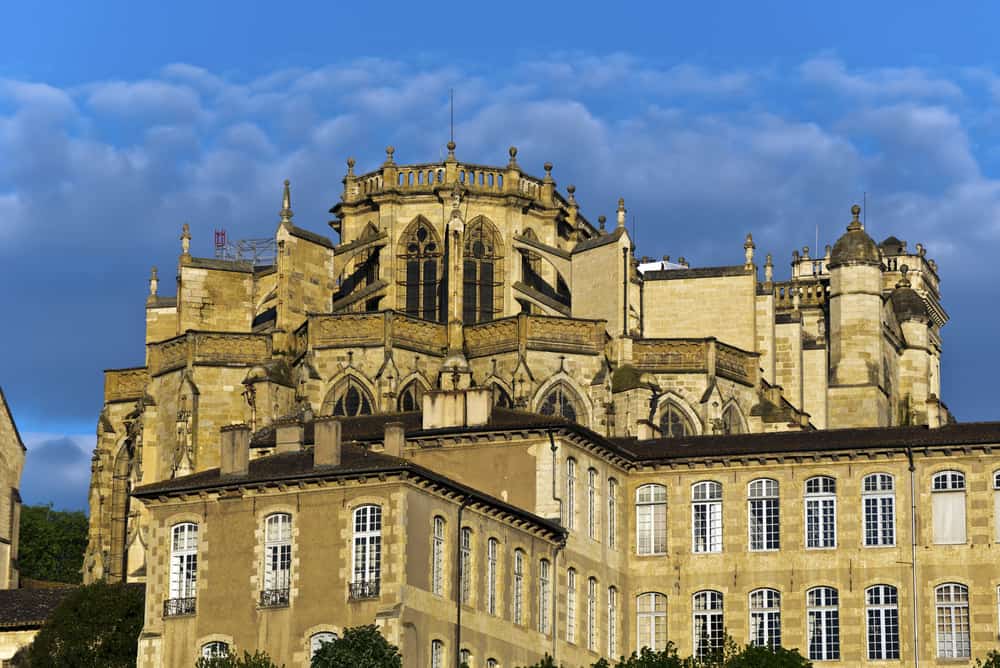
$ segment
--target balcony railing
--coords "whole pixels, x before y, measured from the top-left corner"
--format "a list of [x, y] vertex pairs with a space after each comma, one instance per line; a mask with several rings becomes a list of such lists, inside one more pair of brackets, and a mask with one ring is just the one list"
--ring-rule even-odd
[[260, 591], [260, 607], [265, 608], [287, 607], [289, 604], [289, 588], [281, 589], [266, 589]]
[[380, 589], [380, 581], [376, 579], [377, 580], [353, 582], [349, 583], [349, 600], [354, 601], [375, 598], [379, 597]]
[[193, 597], [189, 598], [173, 598], [164, 600], [163, 609], [163, 617], [169, 617], [192, 615], [196, 613], [196, 598]]

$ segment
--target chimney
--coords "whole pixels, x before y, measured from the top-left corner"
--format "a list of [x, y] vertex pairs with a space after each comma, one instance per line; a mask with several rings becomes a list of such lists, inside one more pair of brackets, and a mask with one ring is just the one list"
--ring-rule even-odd
[[301, 423], [297, 419], [281, 422], [276, 422], [276, 453], [293, 452], [301, 449], [303, 438], [303, 428]]
[[404, 428], [402, 422], [387, 422], [384, 427], [384, 454], [392, 456], [402, 458], [405, 442]]
[[220, 474], [224, 476], [245, 476], [248, 472], [250, 438], [251, 434], [250, 427], [244, 423], [226, 426], [221, 428]]
[[315, 419], [314, 424], [314, 467], [329, 466], [337, 466], [341, 464], [342, 444], [342, 429], [341, 420], [337, 418], [328, 417]]

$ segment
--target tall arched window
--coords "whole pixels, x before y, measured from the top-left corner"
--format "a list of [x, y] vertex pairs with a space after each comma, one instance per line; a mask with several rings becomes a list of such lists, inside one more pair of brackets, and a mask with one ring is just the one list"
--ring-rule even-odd
[[466, 227], [463, 260], [463, 323], [468, 324], [493, 320], [502, 310], [502, 263], [503, 253], [502, 244], [492, 224], [482, 217], [478, 217]]
[[598, 626], [597, 615], [598, 581], [593, 577], [589, 577], [588, 582], [587, 607], [587, 646], [589, 650], [596, 651], [597, 647]]
[[422, 409], [422, 397], [424, 392], [424, 388], [420, 382], [414, 380], [405, 386], [399, 394], [398, 405], [398, 410], [402, 412], [407, 412], [418, 411]]
[[836, 480], [828, 476], [817, 476], [807, 480], [805, 486], [806, 548], [834, 548], [837, 544], [836, 489]]
[[772, 648], [780, 647], [781, 640], [780, 593], [772, 589], [758, 589], [750, 592], [750, 642], [754, 645]]
[[539, 561], [538, 595], [538, 631], [546, 635], [549, 631], [549, 627], [551, 598], [551, 576], [550, 561], [543, 559]]
[[574, 422], [578, 421], [578, 412], [576, 406], [576, 398], [573, 392], [568, 389], [564, 384], [560, 383], [550, 389], [543, 400], [539, 403], [539, 413], [543, 415], [551, 415], [561, 417]]
[[598, 494], [598, 473], [596, 469], [590, 468], [588, 471], [588, 529], [589, 537], [594, 540], [599, 540], [598, 523], [598, 511], [599, 507]]
[[889, 473], [874, 473], [864, 477], [862, 487], [863, 510], [864, 516], [864, 545], [870, 547], [895, 545], [894, 479]]
[[566, 606], [566, 639], [568, 643], [576, 643], [576, 629], [577, 625], [576, 621], [577, 609], [577, 576], [575, 568], [568, 568], [567, 573]]
[[201, 652], [201, 657], [209, 659], [221, 658], [225, 658], [229, 656], [229, 644], [223, 641], [212, 641], [202, 645]]
[[613, 478], [609, 478], [607, 483], [608, 493], [608, 498], [607, 507], [608, 511], [607, 526], [607, 538], [609, 547], [613, 549], [617, 549], [617, 526], [618, 522], [617, 513], [617, 498], [618, 484], [617, 480]]
[[722, 417], [723, 430], [725, 434], [739, 434], [745, 432], [743, 420], [738, 407], [735, 403], [730, 403], [724, 411]]
[[402, 237], [397, 254], [399, 271], [397, 281], [400, 294], [399, 306], [407, 315], [433, 321], [444, 321], [444, 300], [440, 299], [443, 274], [441, 267], [443, 247], [433, 226], [425, 219], [420, 217], [411, 223]]
[[758, 479], [751, 482], [748, 487], [749, 547], [751, 551], [778, 550], [780, 545], [779, 489], [777, 481], [770, 479]]
[[618, 656], [618, 591], [616, 587], [610, 586], [607, 592], [607, 623], [608, 637], [607, 641], [608, 655], [612, 657]]
[[460, 561], [461, 574], [460, 583], [461, 603], [467, 605], [471, 605], [472, 587], [472, 530], [468, 527], [462, 527], [460, 534], [460, 551], [461, 563]]
[[279, 607], [288, 606], [291, 576], [291, 515], [287, 513], [277, 513], [268, 516], [265, 521], [264, 533], [265, 537], [264, 564], [264, 586], [260, 594], [260, 607]]
[[376, 505], [364, 505], [354, 510], [353, 567], [353, 576], [349, 593], [352, 600], [378, 597], [380, 588], [381, 562], [381, 535], [382, 517], [381, 508]]
[[937, 638], [937, 657], [942, 658], [962, 659], [970, 657], [970, 625], [968, 588], [962, 584], [951, 583], [938, 586], [935, 590]]
[[514, 553], [513, 581], [512, 612], [513, 623], [519, 625], [524, 623], [523, 615], [524, 609], [524, 571], [525, 555], [524, 551], [519, 548]]
[[175, 525], [171, 531], [171, 546], [169, 592], [169, 598], [164, 607], [164, 616], [194, 614], [195, 610], [198, 558], [198, 525], [188, 522]]
[[900, 658], [899, 618], [897, 589], [889, 585], [874, 585], [865, 591], [866, 601], [867, 655], [869, 660], [891, 660]]
[[492, 406], [510, 409], [514, 407], [513, 402], [509, 394], [502, 386], [497, 383], [492, 383], [489, 386], [491, 392]]
[[708, 590], [695, 593], [693, 597], [693, 645], [695, 649], [695, 657], [701, 659], [711, 656], [722, 649], [725, 636], [723, 610], [723, 594], [717, 591]]
[[498, 563], [499, 541], [495, 538], [489, 538], [487, 545], [487, 598], [486, 605], [487, 613], [491, 615], [497, 615], [497, 591]]
[[444, 644], [442, 641], [434, 639], [431, 644], [431, 668], [443, 668], [444, 664]]
[[679, 405], [672, 401], [668, 401], [665, 406], [661, 415], [659, 424], [661, 437], [668, 438], [689, 436], [694, 434], [694, 430], [686, 414]]
[[639, 487], [636, 491], [636, 527], [637, 555], [666, 554], [667, 508], [667, 491], [665, 486], [657, 484], [649, 484]]
[[666, 648], [666, 596], [660, 593], [648, 592], [638, 596], [636, 601], [637, 619], [637, 648], [648, 647], [656, 652]]
[[368, 415], [373, 413], [374, 402], [367, 390], [354, 378], [349, 378], [339, 384], [328, 394], [323, 406], [324, 414], [349, 417], [361, 415]]
[[568, 458], [566, 462], [565, 511], [564, 525], [569, 529], [575, 529], [575, 519], [576, 507], [575, 500], [576, 484], [577, 480], [576, 473], [576, 460], [572, 458]]
[[432, 593], [439, 596], [443, 596], [444, 582], [443, 566], [444, 554], [445, 528], [445, 521], [443, 517], [435, 516], [433, 522], [432, 555]]
[[829, 587], [817, 587], [807, 591], [808, 652], [810, 660], [836, 660], [840, 659], [839, 624], [839, 595], [836, 589]]

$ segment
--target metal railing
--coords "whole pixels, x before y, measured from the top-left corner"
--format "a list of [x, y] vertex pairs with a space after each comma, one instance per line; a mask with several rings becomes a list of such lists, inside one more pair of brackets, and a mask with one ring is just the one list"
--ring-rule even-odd
[[287, 607], [289, 604], [289, 588], [283, 588], [281, 589], [266, 589], [260, 591], [260, 607], [264, 608]]
[[193, 615], [196, 611], [196, 598], [192, 597], [190, 598], [173, 598], [164, 600], [163, 607], [163, 617], [172, 617], [188, 615]]
[[376, 579], [377, 580], [353, 582], [349, 583], [349, 601], [361, 600], [373, 598], [378, 598], [380, 591], [380, 581]]

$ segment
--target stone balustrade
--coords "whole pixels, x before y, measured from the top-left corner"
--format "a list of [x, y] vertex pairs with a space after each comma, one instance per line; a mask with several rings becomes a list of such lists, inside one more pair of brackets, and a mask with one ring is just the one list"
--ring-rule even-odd
[[825, 283], [817, 281], [788, 281], [774, 283], [772, 287], [776, 309], [793, 309], [795, 305], [794, 299], [796, 290], [799, 296], [799, 307], [822, 307], [827, 301], [827, 287]]
[[105, 402], [132, 401], [140, 399], [143, 395], [150, 378], [149, 372], [145, 366], [135, 368], [105, 370], [104, 396]]
[[186, 366], [201, 364], [208, 365], [227, 365], [248, 366], [267, 361], [271, 358], [271, 337], [267, 334], [190, 331], [184, 334], [162, 342], [149, 344], [148, 349], [149, 374], [153, 377]]
[[758, 379], [758, 354], [745, 351], [718, 341], [712, 337], [704, 339], [657, 339], [635, 340], [632, 345], [633, 362], [636, 367], [649, 373], [699, 373], [719, 376], [745, 385], [754, 386]]

